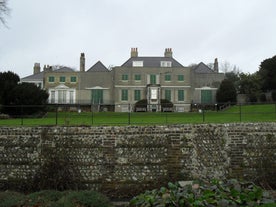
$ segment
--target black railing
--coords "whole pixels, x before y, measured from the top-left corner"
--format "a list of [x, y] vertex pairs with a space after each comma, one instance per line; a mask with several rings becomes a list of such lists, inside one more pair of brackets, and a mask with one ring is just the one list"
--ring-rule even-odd
[[[31, 105], [12, 105], [6, 106], [0, 105], [0, 126], [11, 126], [24, 125], [29, 126], [42, 125], [54, 125], [77, 126], [83, 125], [87, 126], [108, 125], [131, 125], [164, 124], [206, 123], [220, 123], [243, 122], [271, 122], [276, 121], [276, 103], [257, 103], [235, 104], [228, 103], [222, 104], [199, 104], [191, 103], [184, 106], [184, 113], [182, 110], [178, 110], [177, 106], [164, 106], [166, 105], [150, 107], [148, 105], [136, 107], [135, 105], [129, 104], [112, 105], [112, 104], [91, 105], [87, 104], [54, 104], [30, 106]], [[124, 112], [115, 112], [115, 110], [121, 109], [124, 108]], [[148, 110], [153, 108], [159, 109], [152, 111]]]

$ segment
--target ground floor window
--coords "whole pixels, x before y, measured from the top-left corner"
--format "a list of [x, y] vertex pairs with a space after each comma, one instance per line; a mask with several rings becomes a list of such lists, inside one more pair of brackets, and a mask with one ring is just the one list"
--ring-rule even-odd
[[74, 104], [76, 99], [76, 94], [75, 90], [71, 89], [71, 90], [62, 89], [54, 90], [53, 89], [49, 91], [49, 102], [53, 104]]
[[74, 91], [70, 91], [69, 94], [69, 103], [72, 104], [74, 103]]
[[184, 90], [178, 90], [178, 101], [184, 101]]
[[165, 99], [171, 101], [171, 90], [167, 89], [165, 91]]
[[122, 89], [121, 94], [121, 100], [123, 101], [127, 101], [128, 99], [128, 90], [126, 89]]
[[58, 103], [63, 103], [61, 104], [66, 103], [67, 93], [66, 95], [66, 90], [59, 90], [58, 93]]
[[50, 98], [50, 103], [55, 103], [55, 91], [51, 91], [50, 94], [51, 100]]
[[141, 98], [141, 90], [135, 90], [134, 93], [134, 99], [135, 101], [139, 101]]

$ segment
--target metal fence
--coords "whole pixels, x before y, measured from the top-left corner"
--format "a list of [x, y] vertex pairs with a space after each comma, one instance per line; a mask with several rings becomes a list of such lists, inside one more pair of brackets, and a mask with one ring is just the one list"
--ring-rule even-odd
[[120, 103], [120, 107], [127, 109], [125, 112], [115, 112], [115, 110], [118, 105], [62, 105], [58, 104], [38, 105], [35, 106], [31, 105], [12, 105], [6, 106], [0, 105], [0, 126], [14, 126], [18, 125], [31, 126], [39, 125], [43, 126], [48, 125], [81, 126], [117, 125], [134, 125], [175, 124], [198, 123], [220, 123], [243, 122], [272, 122], [276, 121], [276, 103], [257, 103], [235, 104], [228, 103], [222, 104], [197, 104], [191, 103], [187, 105], [189, 110], [182, 112], [176, 112], [174, 107], [170, 106], [160, 106], [159, 109], [149, 112], [148, 109], [153, 107], [147, 105], [145, 106], [139, 106], [138, 111], [135, 105], [127, 104], [123, 106]]

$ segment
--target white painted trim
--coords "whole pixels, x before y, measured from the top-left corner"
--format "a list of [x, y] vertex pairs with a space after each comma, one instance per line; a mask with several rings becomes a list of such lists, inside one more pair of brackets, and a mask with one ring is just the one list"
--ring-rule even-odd
[[142, 85], [144, 86], [135, 85], [137, 86], [131, 85], [115, 85], [115, 87], [122, 88], [127, 88], [125, 87], [130, 88], [145, 88], [148, 86]]
[[102, 90], [108, 90], [110, 88], [104, 88], [100, 86], [94, 86], [96, 87], [86, 88], [84, 89], [91, 90], [95, 89]]
[[218, 90], [218, 88], [204, 87], [200, 88], [195, 88], [195, 90]]
[[191, 86], [161, 86], [161, 88], [191, 88]]

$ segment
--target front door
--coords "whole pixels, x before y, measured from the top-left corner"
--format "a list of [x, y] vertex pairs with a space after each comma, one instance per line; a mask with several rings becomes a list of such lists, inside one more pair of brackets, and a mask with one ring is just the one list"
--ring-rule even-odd
[[103, 102], [103, 90], [101, 89], [92, 89], [91, 94], [91, 104], [95, 105], [102, 104]]
[[208, 104], [212, 103], [212, 90], [201, 90], [201, 103], [204, 104]]
[[147, 92], [147, 97], [148, 111], [159, 111], [161, 110], [160, 93], [160, 86], [158, 85], [150, 85], [149, 87], [148, 85]]

